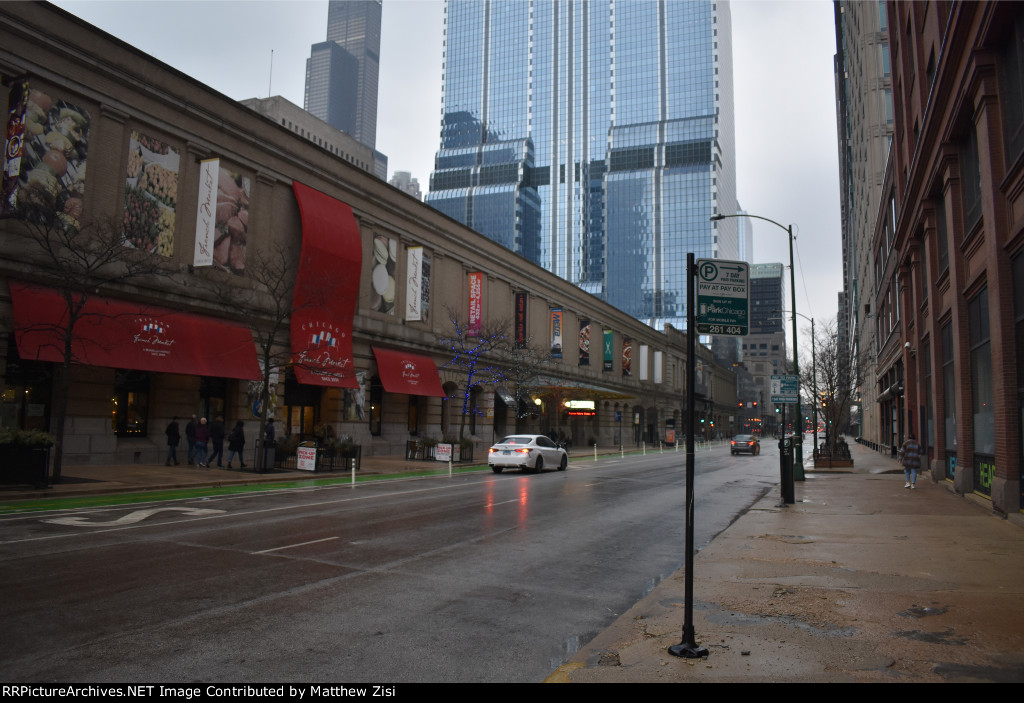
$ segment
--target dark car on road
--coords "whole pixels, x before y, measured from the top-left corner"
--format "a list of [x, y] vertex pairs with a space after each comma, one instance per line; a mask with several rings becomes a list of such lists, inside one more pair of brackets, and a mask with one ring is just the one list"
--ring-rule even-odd
[[736, 435], [731, 441], [731, 454], [735, 455], [739, 453], [749, 453], [756, 456], [760, 453], [760, 446], [759, 441], [754, 435]]

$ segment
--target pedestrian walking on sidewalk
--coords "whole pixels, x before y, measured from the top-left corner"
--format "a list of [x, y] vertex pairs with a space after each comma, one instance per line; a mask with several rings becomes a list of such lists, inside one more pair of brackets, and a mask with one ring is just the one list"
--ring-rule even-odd
[[195, 430], [195, 439], [194, 443], [195, 453], [194, 459], [197, 467], [201, 467], [208, 468], [207, 457], [207, 445], [211, 435], [209, 426], [205, 417], [200, 419], [200, 421]]
[[904, 469], [905, 477], [906, 481], [905, 488], [912, 489], [916, 489], [916, 483], [917, 473], [920, 466], [920, 454], [921, 448], [911, 431], [899, 451], [899, 460]]
[[217, 416], [214, 421], [210, 424], [210, 435], [212, 450], [206, 462], [208, 466], [215, 458], [218, 467], [222, 467], [223, 451], [223, 447], [226, 434], [226, 429], [223, 416]]
[[244, 454], [243, 452], [245, 443], [244, 430], [244, 421], [238, 420], [235, 425], [228, 438], [229, 444], [229, 453], [228, 457], [227, 468], [232, 468], [232, 463], [236, 453], [239, 457], [240, 461], [240, 468], [246, 468], [244, 461]]
[[167, 426], [165, 432], [167, 440], [168, 451], [165, 466], [177, 465], [179, 464], [176, 454], [177, 448], [180, 441], [180, 431], [178, 421], [178, 417], [174, 416], [172, 420]]

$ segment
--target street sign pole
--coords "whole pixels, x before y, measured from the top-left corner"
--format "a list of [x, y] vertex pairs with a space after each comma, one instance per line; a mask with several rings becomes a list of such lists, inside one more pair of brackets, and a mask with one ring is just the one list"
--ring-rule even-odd
[[[781, 507], [795, 503], [795, 494], [793, 460], [794, 444], [786, 436], [786, 404], [798, 402], [799, 395], [799, 385], [797, 375], [771, 375], [771, 392], [770, 399], [772, 403], [782, 404], [782, 412], [779, 444], [780, 456], [780, 476], [782, 499]], [[799, 426], [801, 419], [797, 414], [795, 425]]]
[[669, 653], [675, 656], [686, 658], [700, 658], [708, 656], [709, 651], [696, 643], [693, 621], [694, 518], [695, 424], [695, 396], [694, 385], [696, 373], [696, 322], [694, 292], [697, 276], [694, 256], [691, 251], [687, 256], [687, 334], [686, 467], [686, 511], [684, 613], [684, 622], [681, 642], [668, 648]]

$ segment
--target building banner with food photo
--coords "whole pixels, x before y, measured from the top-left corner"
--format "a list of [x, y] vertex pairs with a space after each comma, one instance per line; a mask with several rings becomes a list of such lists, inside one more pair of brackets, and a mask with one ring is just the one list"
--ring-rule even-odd
[[603, 332], [603, 371], [612, 371], [614, 367], [614, 331], [606, 328]]
[[0, 191], [2, 198], [0, 202], [0, 217], [13, 215], [16, 209], [16, 197], [25, 138], [25, 116], [30, 93], [28, 80], [19, 80], [11, 85], [8, 102], [8, 116], [5, 133], [3, 170]]
[[632, 340], [629, 338], [623, 338], [622, 347], [622, 376], [626, 377], [631, 376], [632, 356]]
[[31, 87], [27, 79], [14, 84], [9, 95], [9, 113], [4, 145], [6, 162], [3, 178], [3, 204], [0, 214], [10, 216], [28, 208], [37, 209], [36, 216], [50, 220], [54, 218], [68, 227], [81, 227], [86, 161], [89, 143], [90, 119], [89, 113], [75, 104]]
[[550, 311], [550, 326], [551, 358], [562, 358], [563, 354], [563, 335], [562, 331], [563, 311], [559, 308], [555, 308]]
[[371, 292], [370, 309], [374, 311], [394, 315], [396, 283], [395, 276], [397, 265], [397, 241], [384, 235], [375, 235], [373, 242], [371, 273]]
[[228, 169], [221, 164], [219, 159], [210, 159], [201, 161], [197, 212], [196, 237], [193, 266], [211, 266], [237, 274], [244, 273], [251, 187], [251, 179]]
[[421, 297], [420, 307], [421, 321], [429, 323], [430, 317], [431, 277], [432, 258], [429, 252], [424, 251], [422, 255], [421, 270], [421, 287], [420, 291]]
[[578, 366], [589, 366], [590, 360], [590, 320], [580, 320], [579, 335], [578, 334], [579, 356]]
[[176, 208], [178, 189], [180, 157], [178, 151], [159, 140], [133, 130], [129, 139], [128, 164], [125, 186], [125, 209], [123, 221], [123, 236], [126, 244], [135, 248], [169, 257], [173, 255]]

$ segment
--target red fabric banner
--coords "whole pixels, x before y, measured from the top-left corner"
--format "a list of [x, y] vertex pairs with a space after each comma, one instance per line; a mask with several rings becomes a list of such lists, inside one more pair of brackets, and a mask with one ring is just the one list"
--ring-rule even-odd
[[377, 360], [378, 372], [382, 385], [387, 392], [422, 396], [445, 397], [436, 365], [433, 360], [428, 357], [395, 350], [390, 350], [374, 347], [373, 351]]
[[[72, 348], [75, 364], [248, 380], [261, 378], [251, 331], [247, 327], [215, 318], [123, 301], [93, 296], [86, 301], [73, 329]], [[16, 341], [21, 359], [61, 363], [69, 315], [65, 298], [56, 290], [10, 280]]]
[[361, 240], [357, 224], [349, 206], [327, 195], [295, 181], [293, 188], [302, 219], [302, 248], [293, 297], [290, 332], [295, 377], [300, 383], [333, 387], [358, 388], [353, 361], [352, 338], [353, 320], [358, 300], [362, 253]]

